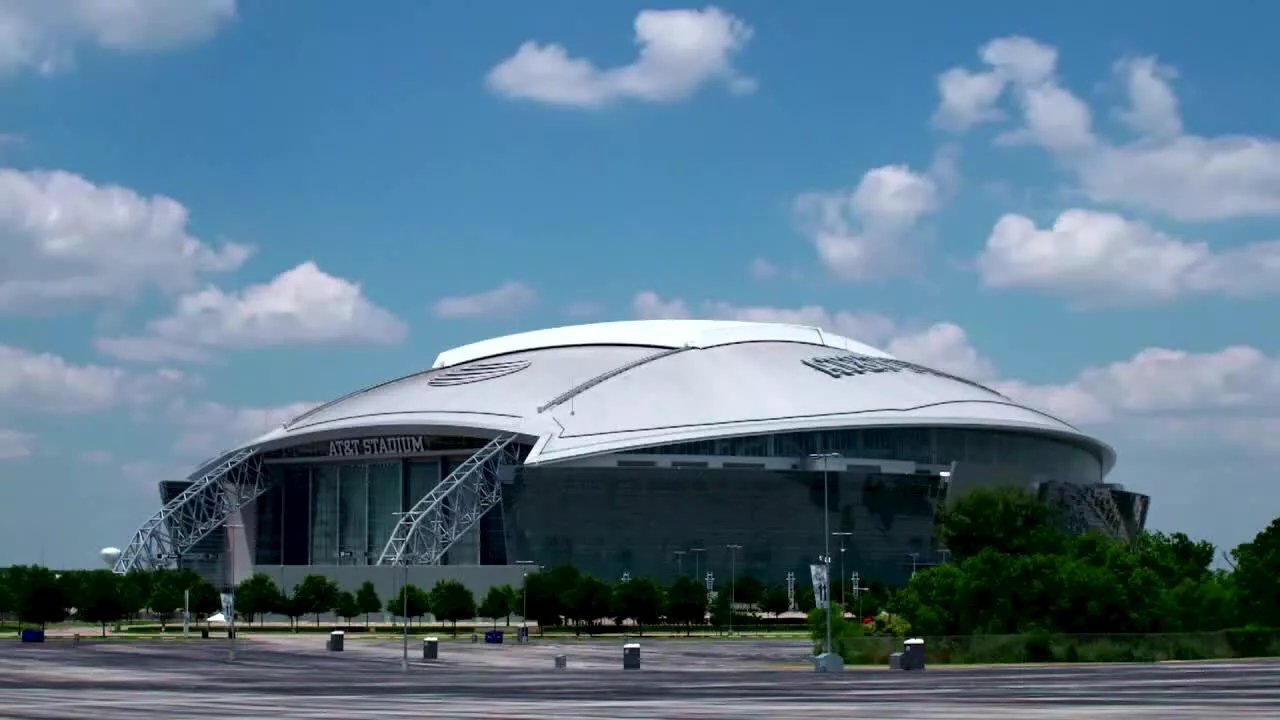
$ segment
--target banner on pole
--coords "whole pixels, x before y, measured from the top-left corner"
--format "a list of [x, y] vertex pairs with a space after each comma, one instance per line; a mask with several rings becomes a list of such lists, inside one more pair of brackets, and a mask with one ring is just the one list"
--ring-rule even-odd
[[234, 615], [234, 593], [221, 593], [222, 613], [229, 622]]
[[829, 588], [828, 567], [826, 564], [811, 564], [810, 568], [815, 600], [815, 604], [817, 608], [826, 609], [829, 607], [829, 601], [828, 592]]

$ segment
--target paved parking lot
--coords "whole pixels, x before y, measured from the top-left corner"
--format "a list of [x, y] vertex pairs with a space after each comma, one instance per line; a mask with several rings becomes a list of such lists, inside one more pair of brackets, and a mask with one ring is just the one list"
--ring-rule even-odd
[[[351, 639], [342, 653], [326, 653], [323, 636], [289, 635], [242, 638], [236, 663], [228, 662], [227, 641], [139, 640], [36, 645], [0, 644], [0, 717], [9, 718], [336, 718], [446, 717], [451, 718], [831, 718], [865, 714], [878, 718], [954, 719], [1055, 718], [1275, 718], [1280, 707], [1280, 663], [1266, 661], [1140, 665], [966, 668], [935, 668], [923, 673], [893, 673], [878, 668], [854, 669], [827, 677], [803, 668], [809, 646], [803, 641], [642, 640], [644, 667], [640, 672], [622, 670], [620, 641], [548, 642], [502, 647], [443, 642], [439, 662], [422, 663], [420, 638], [415, 640], [410, 671], [401, 671], [399, 642]], [[568, 655], [568, 671], [552, 670], [556, 654]]]

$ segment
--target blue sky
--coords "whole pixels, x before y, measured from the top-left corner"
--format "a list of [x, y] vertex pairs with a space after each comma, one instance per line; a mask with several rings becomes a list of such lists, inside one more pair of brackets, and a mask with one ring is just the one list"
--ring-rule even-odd
[[453, 3], [384, 0], [358, 12], [351, 2], [0, 0], [0, 132], [0, 480], [9, 503], [26, 509], [0, 522], [0, 561], [88, 565], [103, 545], [120, 544], [157, 504], [156, 480], [183, 476], [197, 460], [266, 429], [306, 405], [428, 364], [441, 349], [503, 333], [599, 318], [710, 316], [819, 323], [919, 361], [976, 378], [1080, 424], [1120, 450], [1114, 480], [1154, 495], [1151, 523], [1234, 546], [1280, 513], [1270, 469], [1280, 458], [1280, 232], [1280, 116], [1269, 71], [1280, 59], [1268, 36], [1277, 12], [1255, 4], [1073, 3], [1068, 6], [814, 3], [736, 2], [712, 6], [624, 2]]

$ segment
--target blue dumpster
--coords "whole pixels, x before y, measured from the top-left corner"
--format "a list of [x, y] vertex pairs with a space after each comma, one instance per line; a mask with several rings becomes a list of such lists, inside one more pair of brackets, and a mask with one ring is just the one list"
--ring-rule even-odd
[[38, 629], [22, 629], [20, 636], [21, 643], [41, 643], [45, 642], [45, 634], [44, 630]]
[[485, 644], [503, 644], [504, 632], [497, 630], [489, 630], [485, 632]]

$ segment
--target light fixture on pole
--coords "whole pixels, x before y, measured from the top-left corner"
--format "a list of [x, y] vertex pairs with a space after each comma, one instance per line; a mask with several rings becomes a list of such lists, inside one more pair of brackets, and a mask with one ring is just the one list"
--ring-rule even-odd
[[690, 547], [688, 551], [694, 553], [694, 577], [699, 578], [703, 577], [703, 553], [708, 551], [706, 547]]
[[725, 547], [730, 550], [731, 560], [731, 585], [729, 599], [728, 634], [731, 638], [733, 631], [733, 618], [735, 610], [736, 598], [736, 553], [742, 546], [738, 544], [729, 544]]
[[[229, 662], [234, 662], [237, 656], [236, 639], [236, 631], [234, 601], [235, 587], [233, 567], [228, 567], [229, 581], [229, 593], [231, 600], [231, 611], [228, 616], [229, 628], [229, 643], [228, 658]], [[243, 524], [225, 524], [224, 527], [227, 532], [227, 538], [229, 546], [227, 554], [231, 556], [229, 565], [234, 565], [234, 542], [232, 530], [245, 528]]]
[[851, 578], [852, 582], [852, 589], [854, 593], [857, 604], [858, 619], [859, 623], [863, 623], [861, 599], [861, 593], [868, 588], [860, 587], [860, 574], [858, 571], [854, 571]]
[[[842, 456], [838, 453], [816, 453], [808, 456], [812, 459], [822, 458], [823, 462], [823, 492], [824, 504], [823, 508], [824, 530], [824, 560], [827, 571], [827, 578], [830, 578], [830, 541], [831, 533], [829, 527], [829, 489], [830, 459]], [[833, 649], [832, 635], [831, 605], [828, 579], [826, 611], [826, 638], [825, 653], [829, 656]]]
[[[527, 569], [522, 572], [522, 587], [521, 591], [522, 601], [522, 625], [524, 628], [525, 642], [528, 641], [527, 619], [528, 583], [528, 576], [531, 571]], [[518, 560], [515, 564], [523, 566], [530, 566], [536, 563], [532, 560]]]
[[843, 616], [845, 601], [845, 587], [844, 583], [845, 563], [845, 554], [846, 550], [844, 538], [852, 536], [852, 532], [835, 531], [831, 535], [840, 537], [840, 574], [841, 582], [840, 603], [842, 607], [842, 614]]

